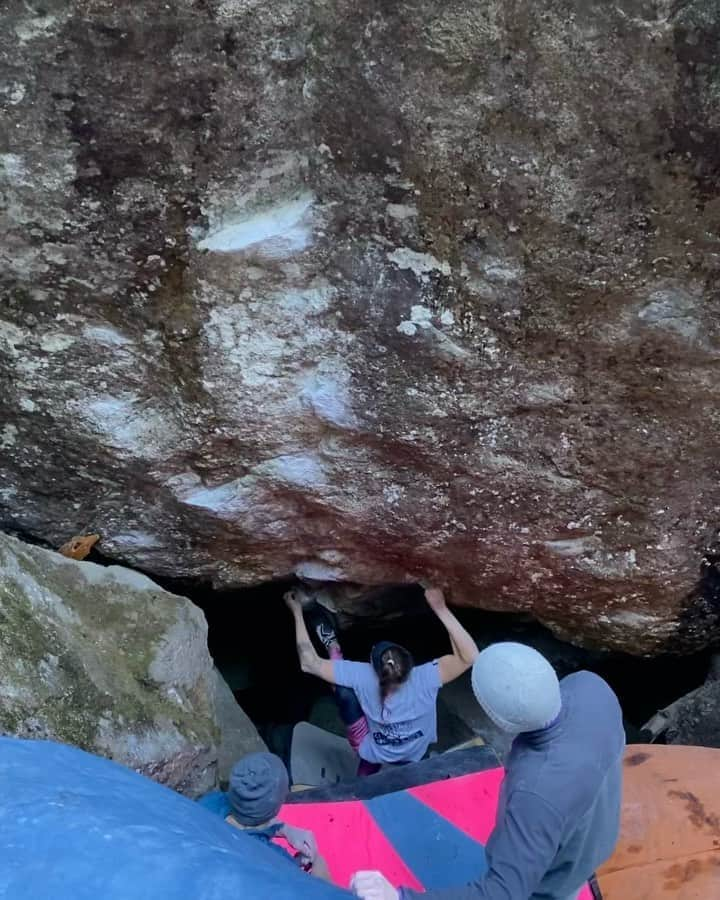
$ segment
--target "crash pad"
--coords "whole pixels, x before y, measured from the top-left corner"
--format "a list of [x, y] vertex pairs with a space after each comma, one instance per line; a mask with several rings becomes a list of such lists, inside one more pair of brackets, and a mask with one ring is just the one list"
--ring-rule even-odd
[[499, 759], [490, 747], [483, 745], [475, 745], [458, 750], [435, 755], [418, 762], [400, 766], [386, 766], [378, 773], [370, 777], [353, 777], [334, 784], [310, 788], [292, 795], [287, 802], [298, 803], [350, 800], [366, 800], [384, 794], [396, 792], [420, 785], [457, 778], [464, 775], [499, 768]]
[[[491, 768], [385, 793], [382, 788], [391, 782], [381, 774], [357, 780], [357, 790], [362, 789], [363, 799], [339, 800], [317, 800], [318, 795], [337, 794], [347, 796], [351, 789], [347, 784], [296, 795], [281, 809], [280, 818], [287, 823], [314, 830], [320, 850], [327, 862], [334, 881], [344, 885], [358, 869], [380, 869], [394, 885], [430, 889], [460, 887], [479, 877], [487, 869], [484, 846], [494, 826], [503, 770], [496, 765]], [[461, 766], [464, 752], [477, 763], [493, 759], [489, 754], [460, 751], [456, 763]], [[587, 887], [581, 892], [579, 900], [593, 900]], [[400, 770], [392, 774], [393, 778], [407, 778], [409, 774]], [[418, 763], [417, 772], [425, 764]]]
[[707, 900], [720, 897], [720, 750], [681, 746], [635, 745], [627, 748], [625, 759], [621, 836], [614, 855], [597, 873], [604, 900], [658, 900], [666, 897], [675, 900]]
[[0, 845], [3, 854], [0, 869], [0, 899], [5, 900], [176, 900], [226, 900], [237, 897], [283, 900], [328, 900], [350, 894], [305, 874], [290, 859], [226, 824], [221, 818], [194, 802], [115, 763], [57, 743], [0, 737]]
[[[232, 896], [289, 900], [330, 900], [350, 894], [301, 873], [290, 859], [226, 824], [219, 815], [119, 765], [58, 743], [0, 737], [0, 845], [3, 849], [0, 883], [0, 900], [187, 900], [225, 900]], [[298, 802], [284, 806], [281, 815], [289, 823], [313, 828], [333, 874], [342, 885], [359, 868], [382, 868], [396, 884], [431, 887], [462, 883], [483, 871], [484, 845], [492, 826], [503, 771], [496, 768], [423, 783], [420, 770], [410, 766], [362, 780], [362, 788], [336, 787], [343, 795], [362, 793], [363, 799]], [[704, 900], [720, 896], [720, 750], [686, 747], [631, 747], [627, 750], [621, 838], [614, 856], [599, 872], [604, 900]], [[461, 767], [482, 762], [474, 751], [460, 751], [452, 763]], [[406, 789], [383, 792], [400, 776], [406, 779]]]
[[294, 726], [291, 749], [291, 770], [294, 785], [322, 786], [333, 785], [344, 779], [355, 777], [358, 766], [358, 757], [351, 748], [346, 739], [306, 722], [300, 722]]

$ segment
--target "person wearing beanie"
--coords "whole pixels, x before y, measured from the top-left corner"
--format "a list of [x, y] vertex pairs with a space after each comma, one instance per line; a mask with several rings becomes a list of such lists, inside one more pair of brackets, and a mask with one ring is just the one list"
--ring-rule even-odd
[[[315, 605], [303, 607], [301, 592], [293, 589], [285, 594], [286, 603], [294, 616], [297, 648], [302, 671], [316, 676], [333, 685], [335, 700], [351, 746], [359, 758], [358, 775], [369, 775], [379, 770], [383, 764], [401, 764], [421, 760], [437, 736], [437, 696], [441, 686], [462, 675], [473, 663], [478, 654], [476, 643], [447, 606], [441, 589], [426, 587], [425, 600], [446, 630], [452, 652], [422, 665], [416, 665], [410, 653], [398, 644], [383, 641], [373, 647], [369, 662], [348, 661], [343, 658], [332, 620]], [[310, 640], [308, 623], [328, 654], [329, 660], [319, 656]]]
[[601, 677], [583, 670], [559, 681], [550, 663], [534, 649], [518, 643], [508, 642], [491, 645], [479, 654], [472, 669], [472, 687], [479, 704], [497, 727], [514, 736], [499, 801], [496, 824], [486, 846], [487, 870], [471, 885], [417, 893], [406, 888], [395, 889], [379, 872], [357, 872], [350, 887], [361, 900], [531, 900], [574, 900], [598, 867], [611, 856], [619, 834], [622, 785], [622, 764], [625, 739], [620, 705], [615, 694]]
[[227, 794], [212, 794], [202, 800], [203, 805], [224, 816], [229, 824], [242, 830], [247, 834], [278, 850], [287, 859], [287, 854], [281, 847], [272, 843], [273, 838], [282, 837], [296, 852], [295, 861], [312, 874], [327, 881], [331, 881], [326, 862], [319, 853], [314, 835], [311, 831], [283, 823], [277, 817], [289, 793], [289, 779], [285, 765], [279, 757], [269, 752], [257, 752], [245, 756], [235, 763], [230, 774]]
[[234, 821], [244, 828], [262, 828], [274, 820], [286, 799], [289, 792], [289, 779], [287, 770], [280, 757], [268, 752], [255, 752], [247, 755], [234, 764], [230, 774], [227, 798], [231, 808]]

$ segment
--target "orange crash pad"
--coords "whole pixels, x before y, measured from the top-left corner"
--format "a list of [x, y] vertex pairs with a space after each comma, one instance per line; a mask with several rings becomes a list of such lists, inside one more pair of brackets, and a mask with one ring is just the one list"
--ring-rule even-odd
[[707, 900], [720, 898], [720, 750], [685, 746], [635, 745], [627, 748], [625, 759], [621, 837], [614, 855], [599, 871], [598, 878], [604, 900], [659, 900], [663, 898], [682, 900]]

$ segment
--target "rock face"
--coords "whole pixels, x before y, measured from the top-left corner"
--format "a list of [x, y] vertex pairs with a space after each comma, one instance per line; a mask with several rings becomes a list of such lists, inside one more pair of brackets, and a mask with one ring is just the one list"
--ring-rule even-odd
[[221, 784], [225, 785], [229, 779], [230, 771], [237, 760], [249, 753], [266, 751], [267, 747], [244, 710], [238, 705], [232, 692], [222, 676], [216, 671], [216, 687], [214, 697], [215, 714], [220, 730], [218, 762], [218, 776]]
[[678, 702], [665, 736], [666, 743], [673, 744], [713, 747], [720, 748], [720, 680], [708, 680], [704, 685]]
[[617, 3], [406, 0], [357, 4], [316, 0], [178, 0], [174, 3], [49, 0], [39, 7], [12, 0], [3, 7], [1, 61], [0, 233], [0, 525], [60, 544], [79, 531], [98, 531], [103, 553], [153, 572], [237, 586], [291, 574], [372, 585], [427, 577], [445, 582], [458, 602], [532, 613], [567, 638], [640, 653], [700, 646], [716, 628], [719, 604], [702, 563], [720, 524], [718, 465], [720, 205], [718, 194], [720, 6], [716, 0], [621, 0]]
[[[218, 757], [228, 752], [228, 713], [216, 713], [217, 676], [207, 649], [207, 627], [202, 613], [188, 601], [164, 591], [143, 575], [118, 567], [105, 568], [89, 563], [79, 563], [0, 534], [0, 679], [3, 685], [0, 709], [0, 731], [18, 736], [59, 740], [111, 758], [193, 796], [214, 786], [218, 772]], [[247, 721], [247, 743], [253, 750], [262, 745], [251, 724]], [[226, 731], [225, 745], [221, 745], [220, 730]]]
[[644, 726], [645, 732], [653, 741], [662, 736], [665, 743], [695, 746], [720, 747], [720, 655], [715, 655], [712, 659], [708, 674], [704, 683], [659, 711]]

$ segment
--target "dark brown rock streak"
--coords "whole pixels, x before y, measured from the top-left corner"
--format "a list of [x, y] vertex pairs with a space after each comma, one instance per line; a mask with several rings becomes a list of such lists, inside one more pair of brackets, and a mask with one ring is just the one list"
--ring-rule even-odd
[[707, 556], [720, 524], [719, 442], [720, 6], [716, 0], [587, 2], [273, 0], [219, 0], [119, 3], [108, 0], [7, 0], [0, 34], [0, 525], [59, 545], [75, 534], [100, 532], [104, 554], [158, 575], [209, 579], [220, 586], [237, 586], [293, 574], [372, 585], [428, 578], [447, 584], [459, 603], [531, 613], [571, 640], [644, 653], [700, 647], [717, 634], [718, 596], [707, 588]]

